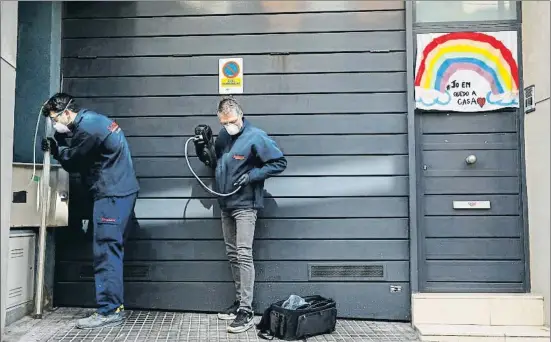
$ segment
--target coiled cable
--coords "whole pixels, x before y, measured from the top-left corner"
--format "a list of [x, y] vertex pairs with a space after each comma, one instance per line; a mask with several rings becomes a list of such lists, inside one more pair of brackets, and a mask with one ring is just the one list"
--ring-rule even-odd
[[191, 172], [196, 179], [205, 190], [212, 194], [216, 196], [223, 197], [227, 197], [232, 195], [238, 192], [242, 187], [243, 186], [238, 186], [235, 190], [229, 193], [225, 194], [219, 193], [211, 189], [205, 184], [204, 184], [198, 176], [194, 171], [190, 163], [188, 156], [188, 146], [189, 142], [196, 139], [195, 137], [191, 137], [185, 142], [184, 154], [187, 164], [188, 167]]

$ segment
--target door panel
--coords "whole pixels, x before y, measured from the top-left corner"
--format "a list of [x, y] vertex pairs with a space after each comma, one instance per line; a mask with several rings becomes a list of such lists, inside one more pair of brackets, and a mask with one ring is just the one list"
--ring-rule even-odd
[[435, 292], [518, 292], [525, 288], [524, 237], [522, 213], [518, 126], [516, 113], [512, 111], [502, 111], [489, 113], [434, 113], [418, 112], [420, 127], [420, 184], [419, 203], [422, 218], [420, 227], [422, 239], [421, 282], [422, 291]]

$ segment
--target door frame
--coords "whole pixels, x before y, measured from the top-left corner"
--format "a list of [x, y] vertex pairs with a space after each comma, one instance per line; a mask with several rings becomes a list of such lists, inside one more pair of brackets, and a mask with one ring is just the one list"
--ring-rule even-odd
[[426, 287], [426, 265], [424, 261], [425, 250], [423, 222], [422, 187], [422, 173], [418, 171], [422, 165], [420, 155], [421, 149], [418, 143], [420, 139], [421, 117], [415, 108], [414, 87], [416, 52], [416, 34], [423, 33], [456, 32], [466, 30], [485, 31], [490, 32], [506, 30], [513, 30], [517, 32], [517, 41], [518, 65], [520, 77], [519, 93], [520, 101], [516, 117], [518, 132], [519, 171], [520, 183], [519, 195], [521, 204], [520, 213], [520, 219], [523, 227], [521, 241], [523, 247], [524, 275], [523, 288], [526, 293], [531, 291], [529, 240], [528, 206], [526, 181], [524, 109], [524, 92], [522, 34], [522, 5], [520, 1], [515, 2], [517, 18], [513, 20], [479, 21], [428, 22], [422, 23], [415, 23], [416, 14], [415, 1], [405, 1], [406, 34], [407, 88], [406, 96], [407, 100], [407, 105], [409, 172], [409, 207], [410, 271], [410, 285], [412, 294], [422, 292]]

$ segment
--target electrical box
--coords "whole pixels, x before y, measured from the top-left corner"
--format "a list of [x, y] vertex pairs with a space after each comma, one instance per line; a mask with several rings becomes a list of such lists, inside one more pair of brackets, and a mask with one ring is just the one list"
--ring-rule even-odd
[[[34, 170], [34, 180], [33, 177], [33, 164], [21, 163], [13, 163], [11, 217], [11, 227], [39, 227], [41, 222], [41, 214], [44, 203], [42, 201], [42, 164], [37, 164]], [[69, 174], [65, 171], [57, 164], [52, 164], [50, 168], [49, 193], [49, 207], [47, 217], [47, 227], [63, 227], [68, 226]]]
[[34, 294], [35, 253], [36, 247], [36, 235], [32, 232], [26, 233], [11, 231], [9, 238], [9, 256], [7, 270], [7, 292], [6, 311], [16, 306], [27, 303], [33, 300]]

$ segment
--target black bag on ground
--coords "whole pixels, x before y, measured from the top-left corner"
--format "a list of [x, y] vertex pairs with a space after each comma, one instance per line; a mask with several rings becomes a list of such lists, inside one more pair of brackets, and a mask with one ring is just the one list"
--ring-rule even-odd
[[256, 326], [258, 330], [258, 336], [264, 339], [272, 340], [275, 337], [286, 341], [303, 340], [310, 337], [324, 334], [331, 333], [335, 330], [337, 313], [336, 304], [334, 300], [325, 298], [318, 295], [302, 297], [308, 303], [294, 310], [282, 308], [282, 304], [286, 301], [282, 300], [272, 304], [264, 312], [260, 321]]

